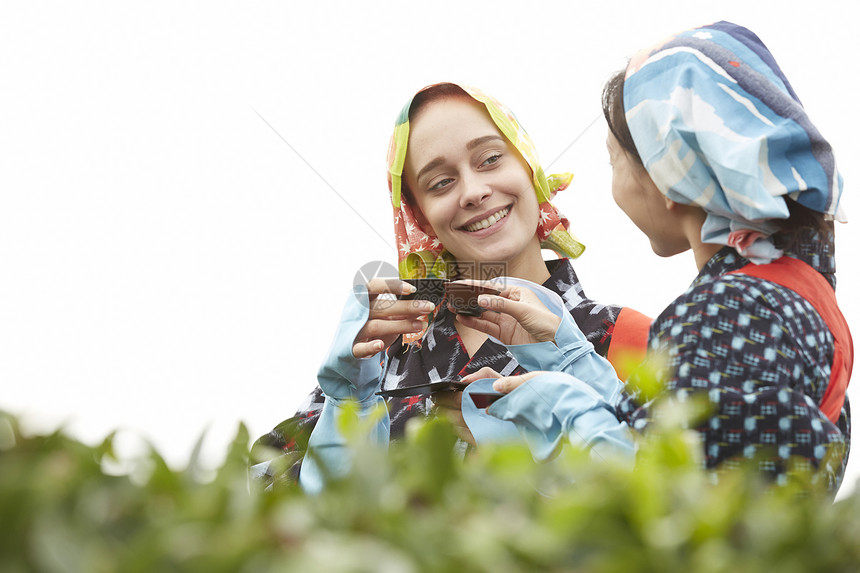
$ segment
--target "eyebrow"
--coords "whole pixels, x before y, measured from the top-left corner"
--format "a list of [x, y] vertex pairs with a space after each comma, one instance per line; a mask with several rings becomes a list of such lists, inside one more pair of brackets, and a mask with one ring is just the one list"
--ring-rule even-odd
[[444, 159], [441, 157], [437, 157], [425, 165], [417, 174], [415, 180], [420, 181], [422, 177], [425, 173], [434, 169], [444, 163]]
[[[490, 141], [499, 141], [504, 143], [505, 141], [501, 136], [493, 134], [476, 138], [468, 142], [465, 147], [469, 150], [472, 150]], [[437, 157], [425, 165], [416, 175], [416, 181], [420, 180], [425, 173], [443, 164], [445, 159], [442, 157]]]
[[505, 141], [501, 136], [493, 134], [495, 135], [490, 135], [484, 136], [471, 140], [466, 146], [467, 149], [471, 150], [483, 144], [493, 140], [497, 140], [503, 142]]

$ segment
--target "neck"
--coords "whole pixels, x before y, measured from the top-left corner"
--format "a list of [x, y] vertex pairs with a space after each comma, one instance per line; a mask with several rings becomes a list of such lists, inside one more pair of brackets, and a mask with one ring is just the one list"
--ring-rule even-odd
[[[498, 271], [488, 274], [465, 265], [460, 265], [460, 272], [464, 278], [481, 279], [489, 279], [498, 276], [506, 276], [524, 279], [537, 284], [542, 284], [551, 277], [542, 256], [539, 241], [535, 235], [533, 243], [516, 258], [506, 261], [499, 262], [497, 266]], [[476, 262], [477, 266], [482, 263]], [[493, 263], [484, 263], [490, 265]]]
[[507, 276], [524, 279], [540, 285], [547, 281], [550, 277], [550, 274], [542, 257], [540, 257], [532, 264], [528, 265], [528, 267], [521, 267], [511, 268], [507, 274]]
[[705, 265], [723, 246], [719, 244], [703, 243], [701, 239], [702, 228], [707, 214], [702, 210], [697, 208], [691, 212], [691, 216], [687, 217], [682, 223], [684, 230], [686, 236], [694, 255], [695, 263], [700, 272]]
[[693, 247], [693, 253], [698, 270], [701, 271], [705, 264], [724, 246], [717, 244], [707, 244], [700, 241], [698, 245]]

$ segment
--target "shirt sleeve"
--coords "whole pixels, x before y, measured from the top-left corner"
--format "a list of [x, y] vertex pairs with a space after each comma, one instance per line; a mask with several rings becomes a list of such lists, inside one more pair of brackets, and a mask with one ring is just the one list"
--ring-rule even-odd
[[[358, 332], [367, 321], [369, 307], [366, 289], [357, 286], [346, 301], [338, 328], [326, 358], [318, 372], [319, 395], [323, 400], [322, 408], [310, 414], [315, 423], [306, 429], [311, 431], [306, 441], [293, 439], [285, 443], [277, 460], [264, 460], [250, 467], [251, 476], [271, 486], [286, 469], [294, 478], [297, 473], [299, 484], [309, 492], [319, 492], [327, 479], [345, 474], [352, 465], [346, 439], [340, 432], [338, 418], [344, 414], [346, 402], [356, 403], [358, 418], [365, 420], [379, 412], [368, 435], [371, 442], [387, 447], [390, 431], [390, 420], [382, 398], [374, 393], [379, 389], [383, 374], [384, 352], [368, 358], [358, 359], [352, 355], [352, 345]], [[302, 419], [300, 415], [278, 426], [287, 431], [302, 426]], [[301, 445], [306, 445], [306, 452], [302, 455]], [[277, 441], [277, 435], [267, 441]]]
[[631, 463], [635, 456], [635, 444], [626, 423], [619, 421], [615, 413], [614, 405], [606, 399], [588, 383], [563, 372], [547, 372], [529, 380], [490, 406], [486, 413], [502, 420], [513, 422], [517, 426], [536, 460], [549, 460], [560, 449], [564, 439], [574, 446], [587, 449], [593, 459], [604, 461], [611, 459], [620, 460]]
[[592, 387], [606, 402], [613, 403], [617, 400], [623, 385], [612, 366], [603, 356], [599, 355], [573, 318], [565, 309], [564, 303], [557, 294], [541, 286], [519, 279], [507, 279], [512, 284], [528, 288], [538, 296], [543, 304], [561, 320], [554, 336], [554, 341], [508, 346], [509, 351], [526, 371], [554, 371], [567, 373]]
[[626, 424], [618, 420], [614, 405], [617, 401], [623, 385], [607, 360], [598, 354], [564, 306], [560, 297], [547, 289], [526, 281], [516, 281], [517, 285], [528, 288], [538, 296], [546, 307], [562, 319], [556, 331], [554, 341], [521, 345], [512, 345], [507, 348], [527, 371], [550, 371], [528, 381], [489, 407], [486, 414], [514, 423], [521, 432], [536, 459], [543, 460], [550, 458], [559, 448], [564, 437], [574, 445], [589, 449], [593, 457], [602, 458], [609, 456], [632, 459], [635, 448]]
[[[327, 397], [318, 421], [310, 437], [307, 452], [299, 474], [299, 484], [307, 493], [320, 493], [328, 481], [342, 477], [348, 473], [353, 464], [353, 451], [348, 445], [348, 439], [340, 431], [340, 416], [357, 414], [360, 421], [370, 423], [369, 433], [361, 438], [384, 448], [388, 447], [390, 430], [388, 412], [383, 398], [379, 396], [372, 396], [360, 402], [351, 399], [343, 400]], [[348, 404], [352, 404], [358, 410], [354, 412], [349, 409]]]

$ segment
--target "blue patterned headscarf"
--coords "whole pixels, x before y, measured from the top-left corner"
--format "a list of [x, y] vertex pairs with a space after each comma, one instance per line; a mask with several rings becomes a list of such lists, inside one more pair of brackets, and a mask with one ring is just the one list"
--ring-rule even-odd
[[703, 242], [734, 246], [744, 257], [760, 265], [782, 256], [769, 238], [778, 228], [773, 219], [785, 219], [790, 215], [783, 196], [787, 195], [800, 204], [844, 222], [845, 218], [840, 202], [842, 183], [830, 145], [812, 124], [794, 91], [760, 38], [747, 29], [724, 21], [680, 33], [634, 56], [628, 67], [622, 95], [628, 126], [644, 166], [660, 191], [676, 203], [700, 205], [708, 214], [701, 233]]

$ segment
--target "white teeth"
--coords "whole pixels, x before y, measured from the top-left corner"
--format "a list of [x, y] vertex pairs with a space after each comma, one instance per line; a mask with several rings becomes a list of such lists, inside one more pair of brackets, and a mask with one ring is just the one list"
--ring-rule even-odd
[[510, 208], [504, 208], [485, 219], [469, 225], [464, 228], [471, 233], [488, 227], [494, 224], [506, 216], [509, 212]]

